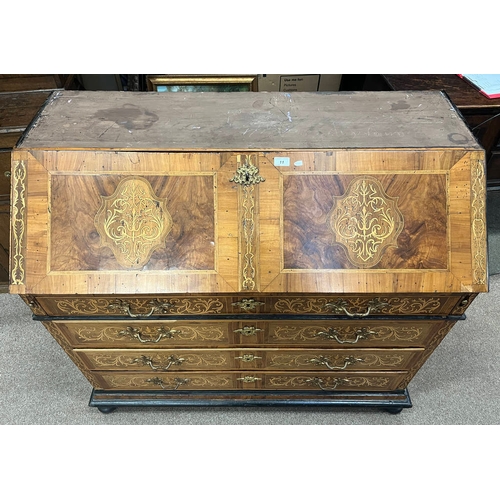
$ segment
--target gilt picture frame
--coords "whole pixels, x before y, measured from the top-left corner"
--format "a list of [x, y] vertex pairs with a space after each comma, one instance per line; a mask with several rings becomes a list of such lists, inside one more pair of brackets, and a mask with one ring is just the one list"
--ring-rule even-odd
[[146, 79], [148, 91], [163, 92], [242, 92], [257, 91], [257, 75], [148, 75]]

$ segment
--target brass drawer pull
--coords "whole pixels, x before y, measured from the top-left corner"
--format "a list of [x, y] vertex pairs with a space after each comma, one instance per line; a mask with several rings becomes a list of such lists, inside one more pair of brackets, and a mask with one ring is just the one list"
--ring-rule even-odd
[[177, 390], [179, 386], [187, 384], [191, 381], [188, 379], [175, 378], [174, 381], [176, 385], [172, 387], [166, 387], [164, 384], [164, 380], [158, 377], [148, 379], [145, 381], [154, 385], [159, 385], [162, 389], [167, 390]]
[[334, 340], [340, 344], [354, 344], [361, 340], [365, 340], [371, 335], [376, 335], [376, 332], [372, 331], [365, 327], [362, 327], [356, 331], [356, 337], [353, 341], [340, 339], [338, 335], [340, 333], [333, 328], [329, 328], [325, 331], [316, 332], [315, 336]]
[[250, 310], [254, 310], [259, 306], [265, 305], [265, 303], [257, 301], [253, 299], [242, 299], [242, 300], [231, 304], [232, 306], [237, 307], [245, 311]]
[[305, 382], [311, 385], [314, 385], [325, 391], [334, 390], [339, 386], [345, 384], [346, 384], [350, 381], [347, 379], [336, 378], [333, 380], [334, 384], [332, 387], [324, 387], [325, 383], [323, 379], [316, 377], [313, 378], [305, 380], [307, 381]]
[[153, 359], [147, 356], [142, 356], [133, 360], [133, 363], [137, 363], [149, 366], [152, 370], [159, 371], [166, 371], [173, 365], [178, 365], [182, 364], [185, 360], [184, 358], [179, 358], [175, 355], [171, 355], [167, 358], [168, 364], [163, 367], [159, 366], [155, 366]]
[[322, 365], [326, 366], [329, 370], [344, 370], [350, 365], [352, 365], [358, 362], [362, 362], [365, 360], [361, 358], [357, 358], [353, 356], [347, 356], [344, 360], [344, 364], [341, 366], [335, 366], [330, 364], [330, 360], [328, 357], [322, 356], [317, 357], [307, 361], [311, 363], [318, 365]]
[[245, 354], [245, 355], [237, 357], [234, 358], [237, 360], [241, 360], [244, 362], [251, 362], [258, 359], [262, 359], [262, 357], [253, 355], [254, 354]]
[[242, 328], [234, 330], [235, 333], [238, 333], [244, 336], [250, 336], [258, 334], [256, 333], [262, 331], [260, 328], [258, 328], [251, 326], [245, 326]]
[[4, 173], [5, 177], [10, 178], [11, 176], [11, 172], [10, 170], [6, 170]]
[[245, 383], [251, 383], [262, 380], [263, 379], [251, 376], [246, 376], [244, 377], [235, 379], [238, 381], [241, 381]]
[[159, 301], [157, 298], [152, 300], [147, 303], [151, 308], [150, 312], [145, 314], [136, 314], [132, 313], [130, 304], [126, 301], [118, 300], [108, 305], [107, 309], [111, 312], [115, 311], [119, 311], [133, 318], [144, 318], [152, 316], [155, 313], [168, 313], [170, 308], [174, 306], [172, 303]]
[[331, 309], [333, 313], [339, 314], [343, 313], [350, 317], [356, 318], [357, 317], [365, 317], [372, 313], [377, 312], [390, 304], [383, 302], [379, 299], [375, 299], [371, 300], [367, 303], [367, 309], [364, 313], [352, 312], [347, 309], [349, 305], [346, 301], [342, 299], [338, 299], [336, 302], [332, 302], [325, 304], [324, 308]]
[[173, 338], [174, 334], [181, 333], [179, 330], [169, 329], [162, 327], [156, 329], [160, 333], [156, 339], [151, 339], [143, 338], [141, 330], [137, 328], [127, 327], [127, 328], [118, 332], [118, 336], [125, 336], [127, 335], [138, 340], [139, 342], [144, 343], [157, 343], [161, 340], [165, 338]]

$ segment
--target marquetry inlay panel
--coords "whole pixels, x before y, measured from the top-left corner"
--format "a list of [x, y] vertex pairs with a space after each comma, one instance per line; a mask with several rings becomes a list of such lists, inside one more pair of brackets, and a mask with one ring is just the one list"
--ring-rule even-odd
[[165, 238], [172, 227], [172, 219], [167, 208], [167, 200], [158, 198], [154, 193], [150, 183], [144, 178], [134, 176], [123, 179], [111, 196], [101, 196], [101, 206], [95, 217], [95, 226], [101, 238], [101, 244], [110, 248], [120, 265], [126, 268], [135, 269], [143, 267], [148, 261], [153, 251], [165, 244]]
[[369, 177], [354, 178], [342, 196], [334, 196], [334, 205], [329, 215], [329, 219], [335, 243], [339, 245], [346, 251], [347, 257], [351, 263], [360, 268], [368, 268], [378, 264], [386, 248], [392, 246], [397, 247], [397, 239], [404, 226], [404, 218], [397, 206], [398, 198], [391, 198], [386, 194], [382, 185], [377, 179]]

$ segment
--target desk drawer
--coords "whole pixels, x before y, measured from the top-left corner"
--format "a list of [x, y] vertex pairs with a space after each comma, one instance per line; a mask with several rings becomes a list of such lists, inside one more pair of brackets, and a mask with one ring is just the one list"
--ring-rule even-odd
[[262, 373], [264, 372], [250, 372], [215, 373], [209, 372], [158, 374], [107, 372], [93, 372], [94, 378], [100, 383], [100, 387], [95, 388], [106, 390], [122, 390], [185, 391], [200, 390], [204, 391], [215, 390], [250, 390], [297, 391], [333, 391], [337, 390], [362, 391], [389, 391], [398, 389], [407, 372], [352, 372], [348, 374], [319, 374], [315, 372], [303, 372], [291, 374], [284, 372]]
[[424, 349], [379, 349], [339, 350], [319, 349], [315, 350], [289, 349], [255, 349], [235, 350], [231, 349], [165, 350], [154, 349], [134, 350], [130, 349], [116, 350], [83, 350], [77, 349], [73, 351], [90, 370], [125, 370], [163, 373], [176, 371], [249, 370], [322, 371], [384, 370], [395, 370], [408, 369], [422, 354]]
[[88, 317], [95, 316], [124, 317], [138, 319], [153, 317], [202, 315], [209, 317], [226, 315], [278, 315], [350, 317], [354, 319], [364, 317], [395, 316], [409, 316], [463, 314], [459, 311], [468, 307], [474, 295], [437, 295], [404, 295], [384, 296], [362, 295], [298, 296], [257, 296], [253, 297], [237, 296], [199, 296], [195, 297], [157, 296], [126, 297], [76, 296], [49, 296], [25, 297], [26, 302], [30, 305], [34, 313], [39, 315]]
[[213, 320], [199, 321], [177, 320], [124, 321], [116, 320], [79, 320], [71, 321], [59, 320], [43, 323], [53, 335], [62, 335], [72, 347], [99, 348], [107, 347], [117, 349], [124, 348], [219, 347], [242, 346], [240, 347], [262, 346], [347, 348], [383, 347], [425, 347], [442, 328], [450, 328], [455, 322], [444, 320], [404, 320], [400, 321], [380, 319], [366, 320], [294, 320], [289, 318], [279, 321], [245, 321]]

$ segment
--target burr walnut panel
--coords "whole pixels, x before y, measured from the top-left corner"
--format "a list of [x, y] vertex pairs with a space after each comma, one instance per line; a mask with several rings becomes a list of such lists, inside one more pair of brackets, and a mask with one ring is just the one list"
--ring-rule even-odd
[[186, 176], [133, 176], [123, 177], [116, 175], [54, 175], [51, 179], [51, 250], [50, 271], [101, 271], [139, 269], [151, 271], [158, 270], [215, 270], [214, 245], [215, 237], [213, 176], [190, 175]]
[[448, 269], [447, 205], [445, 196], [447, 179], [444, 173], [424, 175], [396, 174], [382, 176], [334, 175], [285, 175], [283, 192], [284, 246], [284, 269], [355, 269], [359, 268], [382, 269]]

